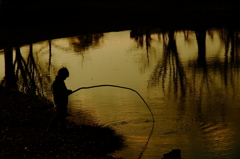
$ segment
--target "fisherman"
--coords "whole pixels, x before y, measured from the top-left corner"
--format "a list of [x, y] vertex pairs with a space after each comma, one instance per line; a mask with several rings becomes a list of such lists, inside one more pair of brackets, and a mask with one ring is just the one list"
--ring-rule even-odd
[[68, 90], [65, 84], [64, 80], [68, 77], [69, 77], [69, 72], [67, 68], [64, 67], [60, 69], [58, 71], [55, 79], [51, 86], [51, 89], [53, 94], [53, 98], [54, 104], [56, 108], [56, 113], [52, 120], [51, 121], [50, 125], [48, 127], [47, 132], [49, 129], [56, 128], [59, 123], [60, 125], [60, 130], [65, 130], [66, 126], [66, 118], [68, 115], [67, 111], [68, 99], [68, 94], [69, 96], [72, 92], [72, 90]]

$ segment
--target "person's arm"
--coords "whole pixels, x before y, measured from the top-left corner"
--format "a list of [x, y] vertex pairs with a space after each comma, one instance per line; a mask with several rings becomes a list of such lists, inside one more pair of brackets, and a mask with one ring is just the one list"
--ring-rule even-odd
[[67, 102], [67, 99], [70, 91], [68, 91], [64, 83], [62, 82], [54, 82], [52, 85], [52, 91], [54, 99], [55, 104], [56, 103], [60, 103], [65, 102], [63, 103]]
[[67, 94], [70, 95], [72, 92], [72, 90], [67, 90]]

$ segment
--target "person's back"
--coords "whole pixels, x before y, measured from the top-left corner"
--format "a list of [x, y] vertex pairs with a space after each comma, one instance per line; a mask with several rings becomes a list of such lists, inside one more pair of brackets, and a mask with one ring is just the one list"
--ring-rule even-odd
[[61, 68], [58, 72], [56, 77], [51, 87], [52, 91], [54, 104], [56, 108], [56, 114], [52, 120], [48, 128], [48, 129], [52, 127], [56, 127], [58, 122], [60, 123], [61, 129], [65, 129], [65, 123], [67, 115], [67, 109], [68, 99], [68, 95], [71, 94], [72, 91], [67, 89], [66, 85], [65, 85], [64, 81], [69, 75], [69, 73], [67, 69], [65, 68]]
[[51, 90], [52, 88], [53, 98], [54, 104], [57, 110], [57, 113], [62, 113], [67, 112], [68, 96], [69, 94], [66, 86], [63, 79], [61, 77], [57, 76], [56, 77], [53, 83], [52, 82]]

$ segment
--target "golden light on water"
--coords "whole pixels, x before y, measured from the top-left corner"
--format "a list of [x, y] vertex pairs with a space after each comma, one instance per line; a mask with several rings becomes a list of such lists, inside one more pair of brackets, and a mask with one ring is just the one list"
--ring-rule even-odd
[[[226, 54], [226, 49], [217, 30], [210, 30], [206, 35], [206, 61], [198, 61], [199, 55], [195, 31], [176, 31], [174, 35], [175, 39], [165, 40], [158, 33], [152, 32], [150, 45], [142, 44], [134, 38], [130, 38], [130, 31], [113, 32], [88, 36], [93, 41], [83, 41], [88, 37], [72, 37], [40, 42], [33, 45], [34, 59], [41, 70], [47, 70], [51, 80], [45, 84], [49, 87], [55, 76], [56, 71], [63, 66], [68, 67], [71, 76], [65, 81], [68, 88], [74, 90], [80, 87], [107, 84], [117, 85], [131, 88], [137, 90], [149, 104], [156, 120], [154, 130], [143, 158], [160, 158], [163, 154], [175, 149], [181, 149], [183, 158], [193, 159], [196, 155], [200, 158], [227, 158], [226, 156], [234, 157], [238, 155], [235, 151], [239, 146], [238, 127], [240, 108], [239, 93], [239, 71], [237, 63], [233, 65]], [[96, 121], [104, 125], [111, 126], [125, 136], [128, 147], [117, 153], [126, 158], [136, 158], [142, 150], [149, 136], [152, 126], [152, 120], [150, 112], [144, 103], [134, 92], [117, 88], [97, 88], [86, 90], [82, 90], [71, 95], [69, 106], [73, 115], [72, 120], [78, 120], [83, 119], [84, 115], [91, 121]], [[30, 49], [29, 45], [21, 46], [21, 55], [27, 59]], [[0, 78], [4, 78], [4, 64], [0, 69]], [[0, 56], [1, 63], [5, 63], [3, 52]], [[142, 36], [143, 41], [146, 42], [146, 36]]]

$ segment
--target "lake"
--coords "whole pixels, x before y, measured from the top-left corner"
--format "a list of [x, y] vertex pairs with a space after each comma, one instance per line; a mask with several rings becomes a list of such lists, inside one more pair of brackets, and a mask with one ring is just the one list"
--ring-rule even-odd
[[[141, 29], [83, 35], [48, 40], [22, 46], [9, 47], [0, 50], [0, 79], [2, 84], [9, 84], [26, 93], [42, 96], [51, 99], [50, 87], [59, 68], [64, 67], [68, 68], [70, 75], [65, 82], [69, 90], [75, 90], [81, 87], [87, 87], [101, 85], [114, 85], [129, 88], [135, 91], [110, 86], [85, 89], [80, 90], [69, 96], [69, 113], [73, 115], [68, 119], [80, 124], [92, 124], [97, 123], [111, 127], [124, 136], [127, 147], [113, 155], [128, 158], [158, 159], [173, 149], [181, 149], [182, 159], [235, 159], [240, 158], [240, 83], [240, 47], [239, 31], [233, 29], [219, 28], [183, 30], [172, 30], [161, 28], [154, 29]], [[141, 97], [147, 102], [148, 107], [144, 102]], [[12, 77], [18, 77], [14, 81]]]

